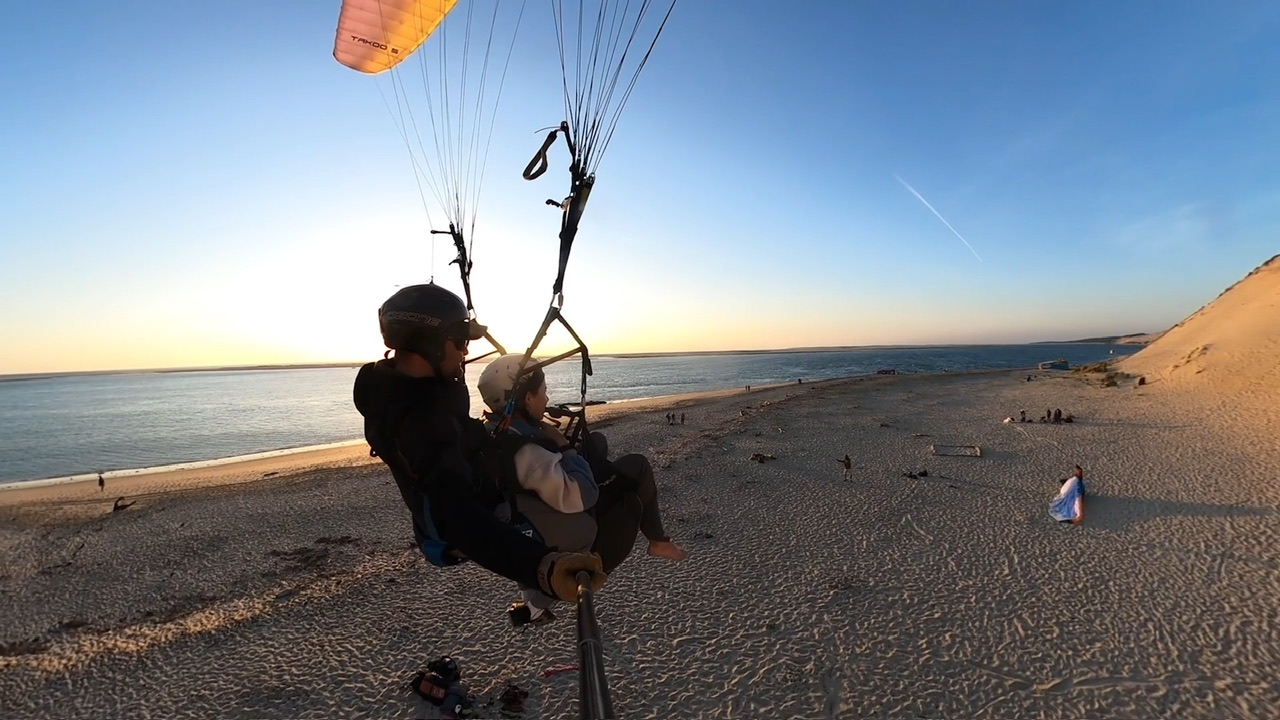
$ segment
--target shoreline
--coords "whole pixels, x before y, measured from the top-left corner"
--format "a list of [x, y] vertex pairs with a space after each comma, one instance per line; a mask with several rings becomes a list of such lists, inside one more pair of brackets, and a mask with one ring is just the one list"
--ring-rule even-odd
[[[149, 467], [108, 471], [101, 474], [108, 485], [99, 491], [97, 473], [0, 483], [0, 507], [33, 503], [47, 503], [154, 493], [193, 490], [227, 484], [238, 484], [294, 475], [311, 470], [381, 463], [375, 458], [368, 457], [368, 443], [362, 438], [319, 445], [281, 449], [230, 457]], [[748, 394], [743, 388], [736, 388], [614, 401], [587, 407], [588, 421], [604, 425], [631, 415], [654, 410], [667, 405], [688, 406], [695, 403]], [[793, 385], [785, 384], [753, 387], [751, 395]], [[813, 381], [812, 385], [855, 379], [862, 376]]]
[[70, 504], [88, 501], [103, 502], [117, 498], [126, 499], [138, 496], [193, 491], [228, 485], [238, 485], [270, 479], [291, 477], [311, 470], [353, 467], [381, 462], [370, 457], [364, 440], [281, 451], [274, 451], [219, 460], [118, 472], [115, 478], [104, 472], [105, 487], [98, 488], [97, 475], [11, 483], [0, 486], [0, 508], [25, 505]]
[[[272, 476], [291, 474], [290, 467], [301, 469], [315, 467], [317, 463], [346, 461], [355, 447], [367, 454], [367, 444], [363, 438], [335, 442], [276, 449], [240, 455], [151, 466], [104, 471], [100, 474], [105, 481], [135, 480], [147, 485], [166, 484], [167, 477], [208, 478], [224, 473], [237, 475], [258, 472], [272, 472]], [[608, 423], [630, 414], [655, 410], [666, 405], [682, 408], [700, 402], [750, 394], [742, 387], [617, 400], [587, 406], [589, 423]], [[99, 472], [86, 472], [73, 475], [0, 482], [0, 505], [6, 504], [18, 493], [27, 501], [49, 489], [49, 495], [76, 494], [96, 488]], [[881, 377], [912, 377], [955, 376], [1010, 372], [1045, 372], [1030, 368], [1001, 368], [948, 372], [887, 375], [868, 374], [812, 380], [806, 383], [779, 383], [752, 387], [751, 394], [785, 388]], [[59, 492], [56, 488], [66, 488], [66, 493]], [[119, 487], [119, 482], [112, 482], [112, 487]]]
[[110, 480], [220, 467], [290, 456], [304, 456], [310, 453], [322, 453], [334, 449], [363, 444], [364, 440], [355, 439], [321, 444], [276, 449], [240, 455], [151, 466], [84, 473], [74, 475], [11, 481], [0, 483], [0, 493], [16, 490], [80, 483], [95, 483], [100, 478]]

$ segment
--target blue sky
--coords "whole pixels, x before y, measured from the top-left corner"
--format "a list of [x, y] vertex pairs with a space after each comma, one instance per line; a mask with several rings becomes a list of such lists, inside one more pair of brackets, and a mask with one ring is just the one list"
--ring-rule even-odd
[[[1016, 342], [1159, 330], [1174, 324], [1277, 252], [1280, 224], [1280, 6], [1266, 2], [904, 3], [681, 0], [628, 105], [602, 165], [567, 274], [565, 315], [596, 353], [879, 344]], [[0, 373], [359, 360], [380, 354], [374, 310], [397, 286], [430, 278], [458, 290], [447, 242], [433, 242], [407, 154], [382, 98], [390, 84], [339, 65], [331, 56], [340, 2], [6, 4], [0, 18], [14, 32], [1, 48], [0, 98]], [[562, 147], [546, 177], [528, 184], [518, 174], [542, 139], [537, 131], [562, 119], [561, 78], [549, 3], [529, 0], [497, 113], [475, 234], [473, 283], [479, 314], [511, 349], [527, 345], [543, 315], [555, 273], [558, 217], [542, 200], [566, 194]], [[914, 188], [973, 247], [980, 259], [902, 183]]]

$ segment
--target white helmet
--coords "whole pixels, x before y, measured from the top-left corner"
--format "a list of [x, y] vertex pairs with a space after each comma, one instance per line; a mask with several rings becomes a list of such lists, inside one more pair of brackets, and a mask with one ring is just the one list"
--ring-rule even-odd
[[[502, 412], [516, 384], [516, 377], [524, 360], [524, 354], [510, 354], [499, 357], [488, 364], [481, 374], [478, 383], [478, 388], [482, 399], [492, 412]], [[546, 377], [540, 368], [531, 373], [527, 373], [521, 378], [520, 385], [526, 390], [536, 389]], [[524, 365], [526, 370], [539, 362], [537, 358], [531, 357]]]

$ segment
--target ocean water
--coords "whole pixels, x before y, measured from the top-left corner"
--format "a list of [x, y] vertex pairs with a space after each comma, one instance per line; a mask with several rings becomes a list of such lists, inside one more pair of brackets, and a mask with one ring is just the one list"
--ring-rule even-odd
[[[361, 418], [352, 405], [351, 391], [357, 367], [257, 370], [157, 372], [0, 379], [0, 483], [49, 478], [67, 478], [104, 472], [110, 477], [143, 468], [162, 467], [357, 440], [362, 437]], [[891, 367], [905, 373], [1034, 367], [1038, 362], [1064, 357], [1075, 366], [1135, 352], [1139, 347], [1090, 344], [886, 348], [780, 353], [592, 358], [594, 374], [588, 381], [588, 400], [615, 401], [719, 389], [856, 376]], [[552, 402], [578, 401], [581, 363], [574, 357], [546, 368]], [[474, 387], [482, 366], [469, 367], [473, 413], [482, 408]]]

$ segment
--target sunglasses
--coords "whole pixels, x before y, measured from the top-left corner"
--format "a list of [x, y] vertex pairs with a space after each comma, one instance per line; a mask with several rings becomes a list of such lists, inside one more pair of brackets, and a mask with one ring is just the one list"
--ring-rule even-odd
[[464, 353], [468, 348], [470, 340], [469, 338], [461, 337], [449, 337], [448, 340], [454, 344], [455, 348]]

